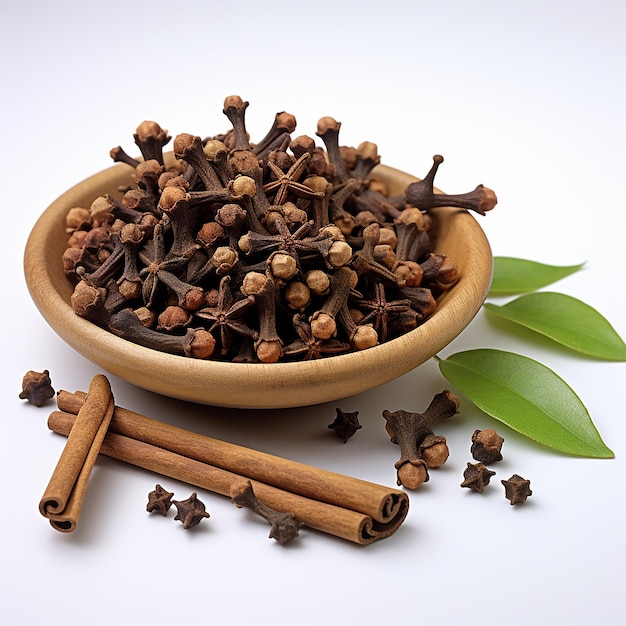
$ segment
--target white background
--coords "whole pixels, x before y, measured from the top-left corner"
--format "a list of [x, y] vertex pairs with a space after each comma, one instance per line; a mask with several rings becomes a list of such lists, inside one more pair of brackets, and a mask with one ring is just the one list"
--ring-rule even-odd
[[[1, 228], [4, 301], [2, 307], [2, 511], [0, 537], [0, 614], [12, 624], [35, 623], [85, 625], [199, 621], [214, 624], [485, 624], [619, 623], [626, 615], [623, 602], [625, 445], [624, 364], [593, 361], [489, 320], [484, 311], [441, 355], [480, 346], [511, 350], [539, 360], [560, 374], [584, 401], [615, 460], [574, 459], [533, 444], [480, 413], [465, 399], [459, 416], [438, 429], [448, 437], [452, 458], [412, 497], [409, 518], [394, 537], [364, 548], [306, 529], [286, 548], [267, 538], [268, 526], [222, 497], [199, 491], [212, 517], [190, 532], [178, 522], [145, 513], [147, 494], [158, 481], [183, 500], [193, 488], [108, 459], [98, 460], [77, 532], [67, 536], [53, 531], [36, 507], [66, 439], [48, 432], [45, 419], [55, 403], [39, 409], [17, 399], [25, 371], [49, 369], [56, 389], [86, 389], [97, 369], [64, 344], [47, 326], [31, 302], [23, 279], [22, 254], [30, 228], [47, 205], [76, 182], [110, 165], [108, 149], [120, 143], [133, 153], [132, 133], [140, 121], [153, 118], [172, 133], [211, 135], [229, 128], [221, 108], [225, 95], [238, 94], [249, 101], [248, 130], [258, 141], [278, 110], [296, 114], [299, 134], [314, 135], [318, 117], [330, 114], [342, 122], [342, 143], [376, 142], [385, 163], [422, 177], [436, 152], [445, 156], [436, 184], [450, 193], [466, 192], [481, 182], [498, 192], [499, 205], [481, 221], [495, 253], [562, 265], [586, 261], [585, 270], [552, 287], [594, 305], [626, 337], [624, 306], [626, 5], [618, 0], [571, 1], [313, 2], [68, 2], [12, 2], [2, 10], [0, 41], [2, 76]], [[398, 448], [387, 440], [382, 409], [424, 410], [433, 394], [449, 386], [433, 361], [379, 389], [327, 405], [282, 411], [221, 410], [162, 398], [111, 377], [117, 404], [192, 430], [376, 482], [393, 485]], [[505, 438], [504, 459], [492, 484], [482, 496], [460, 488], [473, 429], [495, 426]], [[510, 506], [498, 481], [514, 472], [531, 479], [534, 494], [523, 507]], [[328, 428], [337, 407], [358, 412], [363, 427], [345, 446]]]

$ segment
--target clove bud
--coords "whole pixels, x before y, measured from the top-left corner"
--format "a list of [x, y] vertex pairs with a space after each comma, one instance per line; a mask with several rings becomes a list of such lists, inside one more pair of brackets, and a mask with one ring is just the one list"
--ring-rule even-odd
[[485, 430], [475, 430], [471, 438], [472, 443], [470, 451], [474, 459], [487, 465], [497, 462], [502, 460], [501, 450], [504, 439], [497, 434], [495, 430], [491, 429]]
[[248, 480], [232, 486], [230, 494], [232, 501], [239, 508], [248, 508], [271, 524], [271, 529], [268, 537], [275, 539], [279, 544], [284, 545], [299, 535], [299, 529], [303, 526], [291, 512], [280, 512], [266, 505], [258, 499], [254, 492], [251, 482]]
[[38, 372], [30, 370], [24, 375], [22, 383], [22, 389], [19, 395], [19, 399], [26, 399], [29, 403], [38, 407], [42, 406], [46, 401], [55, 396], [55, 390], [53, 389], [48, 369], [42, 372]]
[[414, 489], [429, 480], [428, 467], [436, 467], [446, 461], [448, 454], [447, 445], [444, 437], [433, 437], [432, 427], [439, 421], [453, 416], [458, 413], [459, 405], [459, 398], [447, 390], [436, 395], [424, 413], [417, 413], [400, 410], [393, 412], [386, 410], [382, 412], [386, 422], [386, 429], [392, 442], [400, 446], [401, 457], [395, 464], [397, 472], [397, 484], [402, 485], [409, 489]]
[[[307, 135], [294, 136], [297, 120], [291, 113], [277, 112], [270, 129], [258, 143], [252, 142], [246, 128], [247, 101], [236, 95], [225, 97], [222, 109], [231, 126], [225, 133], [202, 139], [198, 134], [180, 133], [173, 138], [173, 158], [164, 160], [163, 148], [172, 138], [156, 121], [142, 121], [133, 136], [142, 158], [132, 158], [119, 146], [111, 150], [111, 158], [132, 168], [131, 185], [119, 198], [112, 192], [94, 199], [88, 207], [73, 206], [66, 214], [67, 248], [61, 260], [65, 275], [77, 285], [71, 301], [77, 315], [143, 346], [203, 358], [271, 363], [284, 359], [310, 359], [369, 348], [415, 329], [436, 311], [438, 295], [454, 286], [459, 275], [455, 262], [442, 254], [433, 255], [437, 227], [428, 210], [444, 205], [468, 208], [483, 214], [496, 204], [495, 194], [483, 186], [457, 196], [434, 193], [433, 178], [443, 158], [438, 155], [424, 180], [407, 186], [405, 193], [390, 198], [387, 186], [375, 177], [380, 158], [377, 145], [367, 140], [355, 147], [340, 142], [341, 123], [329, 116], [318, 120], [317, 133], [323, 146]], [[247, 275], [270, 275], [273, 289], [257, 300], [257, 307], [236, 308], [242, 294], [250, 295]], [[117, 315], [123, 309], [144, 311], [143, 319], [158, 319], [157, 336], [140, 329], [131, 332]], [[206, 336], [201, 349], [187, 350], [183, 334], [195, 321], [222, 346], [212, 351]], [[224, 276], [230, 279], [233, 307], [215, 307], [209, 302]], [[308, 320], [312, 338], [302, 322]]]
[[444, 160], [441, 155], [434, 155], [433, 160], [433, 166], [424, 179], [409, 185], [405, 191], [405, 198], [407, 203], [426, 211], [438, 207], [450, 206], [472, 210], [482, 215], [494, 208], [497, 203], [497, 198], [494, 192], [481, 184], [469, 193], [452, 195], [447, 194], [435, 193], [434, 188], [434, 179], [440, 165]]

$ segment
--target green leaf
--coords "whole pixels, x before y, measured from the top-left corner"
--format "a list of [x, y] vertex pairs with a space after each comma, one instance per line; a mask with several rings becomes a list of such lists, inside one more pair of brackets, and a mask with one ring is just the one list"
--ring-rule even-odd
[[502, 257], [496, 256], [494, 260], [494, 275], [488, 296], [496, 296], [516, 294], [531, 292], [555, 282], [578, 271], [583, 267], [584, 263], [570, 266], [552, 266], [528, 260], [509, 257]]
[[445, 378], [454, 385], [480, 409], [530, 439], [559, 451], [578, 456], [601, 458], [611, 458], [615, 455], [604, 443], [593, 423], [584, 405], [572, 389], [557, 375], [547, 367], [527, 357], [494, 349], [479, 349], [456, 353], [439, 362], [440, 369]]
[[489, 303], [483, 304], [486, 310], [501, 318], [526, 327], [576, 351], [588, 355], [609, 360], [626, 361], [626, 345], [608, 321], [592, 307], [573, 297], [559, 293], [549, 292], [539, 292], [524, 295], [502, 306]]

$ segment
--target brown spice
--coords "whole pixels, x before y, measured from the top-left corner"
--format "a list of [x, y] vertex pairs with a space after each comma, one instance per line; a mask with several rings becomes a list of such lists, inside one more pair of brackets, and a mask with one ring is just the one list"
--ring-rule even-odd
[[468, 209], [483, 215], [495, 207], [497, 200], [495, 193], [482, 185], [478, 185], [473, 191], [465, 194], [452, 195], [435, 193], [433, 183], [436, 172], [444, 159], [441, 155], [434, 155], [432, 168], [423, 180], [409, 185], [405, 192], [406, 201], [411, 205], [426, 210], [440, 206], [450, 206]]
[[496, 472], [490, 470], [481, 462], [474, 464], [468, 462], [466, 470], [464, 472], [464, 479], [460, 486], [482, 494], [485, 487], [489, 484], [490, 480], [496, 473]]
[[472, 444], [470, 450], [474, 459], [487, 465], [501, 461], [502, 457], [501, 450], [504, 439], [497, 434], [495, 430], [491, 429], [485, 430], [475, 430], [471, 437]]
[[508, 480], [502, 480], [501, 482], [505, 489], [505, 497], [509, 500], [511, 505], [517, 505], [525, 502], [528, 497], [532, 495], [532, 491], [530, 488], [530, 481], [514, 473]]
[[188, 328], [183, 335], [176, 335], [156, 331], [146, 327], [138, 316], [131, 309], [125, 309], [110, 317], [109, 326], [111, 331], [121, 337], [126, 338], [134, 342], [159, 351], [184, 356], [190, 356], [196, 358], [207, 358], [212, 355], [217, 341], [207, 330]]
[[18, 398], [27, 400], [31, 404], [40, 407], [56, 394], [54, 389], [53, 389], [48, 369], [42, 372], [38, 372], [30, 370], [24, 376], [22, 382], [22, 388]]
[[[200, 435], [154, 420], [120, 407], [115, 407], [114, 417], [102, 447], [102, 453], [126, 462], [210, 491], [229, 496], [232, 486], [241, 482], [242, 478], [252, 481], [255, 492], [262, 501], [276, 510], [291, 511], [307, 526], [362, 545], [368, 544], [392, 535], [407, 517], [409, 503], [408, 496], [400, 490], [345, 476]], [[60, 411], [51, 412], [48, 422], [49, 429], [67, 436], [85, 400], [85, 393], [60, 391], [56, 398]]]
[[[393, 412], [386, 410], [382, 412], [386, 422], [386, 429], [392, 442], [400, 446], [401, 452], [401, 457], [395, 464], [397, 472], [397, 483], [409, 489], [414, 489], [429, 480], [428, 467], [428, 459], [434, 464], [430, 467], [436, 467], [447, 459], [447, 445], [443, 436], [428, 441], [425, 447], [420, 448], [427, 438], [433, 435], [432, 428], [439, 420], [448, 418], [458, 413], [459, 405], [459, 398], [447, 390], [435, 395], [425, 413], [417, 413], [400, 410]], [[427, 452], [432, 448], [432, 455]]]
[[173, 520], [181, 521], [184, 529], [188, 529], [197, 525], [205, 518], [209, 518], [210, 514], [206, 510], [204, 503], [197, 498], [197, 493], [193, 492], [186, 500], [180, 501], [172, 500], [172, 504], [177, 508], [177, 513]]
[[427, 468], [434, 468], [442, 466], [447, 460], [449, 456], [449, 451], [445, 437], [433, 434], [427, 434], [418, 447], [418, 455], [425, 461]]
[[93, 377], [83, 403], [78, 412], [74, 427], [69, 434], [68, 439], [39, 504], [39, 510], [44, 517], [48, 518], [53, 528], [62, 532], [71, 532], [76, 529], [89, 479], [107, 432], [114, 410], [114, 401], [109, 382], [104, 375], [99, 374]]
[[174, 494], [164, 489], [160, 484], [156, 484], [155, 489], [148, 494], [148, 502], [146, 508], [149, 513], [156, 512], [164, 516], [166, 516], [172, 504], [172, 497]]
[[404, 462], [397, 470], [397, 484], [401, 485], [408, 489], [415, 490], [424, 483], [429, 481], [429, 475], [427, 466], [425, 461], [421, 459], [414, 459], [416, 460]]
[[337, 417], [335, 419], [327, 428], [334, 430], [338, 437], [345, 443], [362, 427], [358, 419], [358, 411], [354, 412], [345, 412], [338, 408], [336, 408]]
[[271, 529], [269, 534], [269, 538], [273, 538], [281, 545], [285, 545], [299, 535], [299, 529], [303, 526], [302, 522], [298, 521], [292, 512], [283, 512], [273, 509], [265, 504], [256, 497], [251, 482], [247, 480], [233, 486], [230, 493], [232, 501], [236, 506], [248, 508], [258, 515], [262, 517], [271, 524]]
[[[181, 354], [180, 341], [173, 340], [193, 323], [215, 337], [219, 350], [181, 350], [185, 354], [199, 358], [238, 360], [244, 352], [251, 361], [271, 363], [284, 358], [319, 358], [337, 353], [334, 349], [283, 350], [299, 344], [302, 327], [294, 316], [305, 316], [317, 341], [333, 339], [352, 350], [367, 349], [416, 328], [436, 310], [436, 297], [455, 283], [458, 269], [445, 255], [432, 255], [434, 232], [427, 210], [445, 203], [484, 212], [495, 204], [495, 195], [481, 186], [469, 194], [446, 196], [434, 193], [433, 179], [442, 160], [439, 156], [423, 182], [410, 185], [404, 195], [392, 198], [371, 173], [380, 160], [376, 145], [366, 140], [355, 148], [339, 144], [341, 123], [330, 117], [320, 118], [316, 131], [325, 148], [306, 135], [291, 137], [297, 126], [293, 114], [278, 112], [265, 137], [255, 145], [245, 128], [248, 102], [235, 95], [225, 97], [223, 111], [232, 126], [226, 133], [205, 139], [185, 132], [173, 138], [174, 163], [162, 153], [171, 136], [155, 122], [143, 121], [133, 135], [143, 160], [130, 158], [120, 146], [110, 151], [113, 159], [131, 168], [135, 187], [126, 191], [120, 201], [108, 194], [96, 199], [89, 208], [75, 206], [67, 213], [68, 248], [62, 259], [65, 273], [77, 283], [71, 303], [78, 315], [119, 334], [118, 313], [125, 308], [144, 311], [143, 319], [161, 319], [149, 330], [167, 337], [163, 340], [127, 323], [123, 337], [158, 350], [163, 345]], [[259, 307], [240, 306], [248, 274], [262, 274], [274, 281], [271, 292], [277, 298], [267, 315]], [[207, 294], [216, 293], [224, 276], [229, 276], [233, 311], [223, 312], [193, 315], [208, 307]], [[334, 277], [346, 268], [357, 278], [335, 298]], [[248, 351], [252, 339], [256, 351]]]
[[300, 314], [296, 314], [293, 318], [292, 322], [296, 331], [298, 338], [288, 345], [284, 347], [283, 354], [288, 357], [296, 356], [304, 360], [318, 359], [326, 355], [337, 354], [348, 352], [352, 347], [349, 343], [340, 341], [334, 338], [322, 339], [313, 336], [311, 326], [307, 321], [304, 315]]

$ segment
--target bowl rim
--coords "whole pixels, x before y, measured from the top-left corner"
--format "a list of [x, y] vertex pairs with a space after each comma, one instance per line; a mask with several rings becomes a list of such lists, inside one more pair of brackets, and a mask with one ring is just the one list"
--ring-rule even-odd
[[[434, 250], [444, 252], [445, 241], [456, 233], [466, 233], [463, 253], [468, 259], [457, 283], [439, 297], [436, 311], [429, 319], [412, 331], [369, 349], [308, 361], [280, 362], [269, 364], [202, 360], [164, 353], [132, 343], [76, 315], [68, 301], [73, 285], [63, 273], [60, 256], [56, 265], [50, 251], [65, 234], [65, 213], [73, 206], [86, 206], [85, 197], [94, 199], [107, 190], [116, 189], [133, 169], [124, 164], [116, 164], [83, 180], [58, 197], [40, 216], [31, 230], [24, 252], [24, 270], [27, 286], [34, 304], [51, 328], [75, 350], [108, 372], [154, 393], [202, 404], [238, 408], [285, 408], [317, 404], [344, 398], [391, 381], [424, 363], [458, 336], [479, 311], [489, 290], [493, 271], [493, 259], [489, 242], [475, 218], [466, 210], [448, 207], [433, 209], [432, 214], [440, 227]], [[371, 175], [387, 180], [391, 186], [405, 185], [419, 179], [389, 166], [379, 164]], [[185, 384], [178, 392], [171, 384], [173, 375]], [[62, 276], [69, 289], [62, 294], [57, 287]], [[376, 368], [377, 381], [371, 382], [372, 368]], [[307, 393], [313, 385], [316, 393]]]

